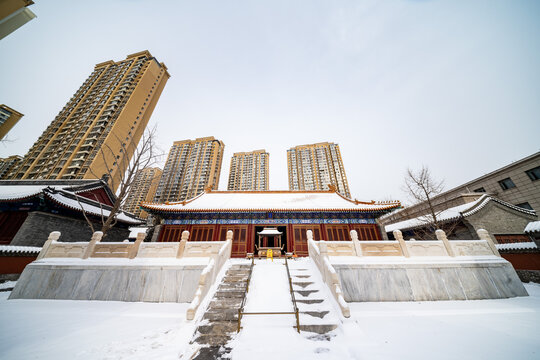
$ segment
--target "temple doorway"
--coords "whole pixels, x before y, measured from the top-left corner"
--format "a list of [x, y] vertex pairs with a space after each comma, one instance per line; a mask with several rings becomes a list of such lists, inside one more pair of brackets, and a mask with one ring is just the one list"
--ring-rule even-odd
[[255, 226], [254, 243], [254, 248], [253, 250], [254, 254], [258, 254], [258, 248], [273, 248], [274, 252], [278, 247], [283, 255], [288, 252], [287, 245], [287, 235], [286, 226], [280, 226], [266, 225], [264, 226]]

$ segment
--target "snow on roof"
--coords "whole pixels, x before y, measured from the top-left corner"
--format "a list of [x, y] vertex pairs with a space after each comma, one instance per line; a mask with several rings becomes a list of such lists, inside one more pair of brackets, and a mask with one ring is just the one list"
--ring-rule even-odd
[[[82, 199], [79, 201], [69, 198], [65, 196], [60, 192], [51, 193], [47, 191], [46, 196], [52, 200], [66, 207], [71, 209], [80, 211], [82, 209], [87, 213], [97, 216], [101, 216], [108, 217], [111, 212], [104, 207], [102, 208], [95, 205], [89, 204], [87, 199]], [[117, 216], [118, 221], [135, 224], [139, 224], [142, 222], [136, 218], [127, 215], [123, 212], [119, 212]]]
[[532, 241], [530, 242], [509, 243], [501, 244], [495, 244], [496, 248], [499, 250], [508, 250], [529, 249], [536, 249], [537, 245], [533, 242]]
[[379, 211], [392, 209], [400, 206], [399, 201], [391, 202], [364, 202], [348, 199], [333, 191], [222, 191], [212, 191], [203, 193], [197, 197], [187, 201], [162, 204], [148, 203], [143, 203], [141, 208], [152, 210], [172, 212], [197, 211], [278, 211], [282, 210], [333, 211]]
[[23, 253], [27, 252], [34, 253], [38, 253], [40, 252], [42, 248], [41, 247], [25, 246], [4, 245], [0, 245], [0, 252], [13, 253]]
[[282, 235], [283, 233], [278, 231], [276, 228], [264, 228], [263, 231], [257, 233], [260, 235]]
[[[0, 185], [0, 200], [15, 200], [22, 199], [38, 195], [45, 189], [50, 185]], [[63, 189], [70, 186], [51, 186], [52, 188], [57, 189]]]
[[529, 222], [525, 228], [524, 231], [526, 233], [540, 232], [540, 221], [535, 221], [533, 222]]
[[147, 227], [130, 227], [129, 229], [130, 231], [129, 238], [136, 238], [138, 233], [142, 232], [146, 234], [149, 228]]
[[[491, 200], [517, 211], [523, 212], [530, 215], [536, 215], [535, 211], [528, 210], [508, 203], [496, 198], [490, 196], [485, 194], [478, 199], [472, 202], [449, 208], [439, 213], [437, 216], [438, 221], [442, 222], [446, 222], [475, 214], [488, 204]], [[391, 232], [395, 230], [405, 230], [423, 226], [432, 221], [425, 215], [423, 215], [418, 217], [387, 225], [385, 227], [385, 232]]]

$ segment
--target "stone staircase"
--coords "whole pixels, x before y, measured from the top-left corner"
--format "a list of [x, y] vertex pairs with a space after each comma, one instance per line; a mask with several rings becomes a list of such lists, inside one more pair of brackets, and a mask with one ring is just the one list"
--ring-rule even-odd
[[324, 283], [312, 273], [317, 270], [308, 258], [296, 261], [289, 261], [289, 266], [291, 274], [293, 289], [300, 314], [300, 330], [318, 334], [311, 337], [314, 339], [320, 338], [327, 339], [324, 335], [339, 327], [340, 320], [335, 308], [328, 298]]
[[250, 265], [247, 261], [246, 264], [233, 264], [227, 271], [221, 283], [218, 287], [203, 317], [201, 322], [197, 328], [191, 342], [199, 345], [200, 349], [191, 359], [203, 360], [210, 359], [220, 359], [227, 356], [231, 350], [226, 345], [236, 333], [237, 329], [238, 311], [246, 288]]

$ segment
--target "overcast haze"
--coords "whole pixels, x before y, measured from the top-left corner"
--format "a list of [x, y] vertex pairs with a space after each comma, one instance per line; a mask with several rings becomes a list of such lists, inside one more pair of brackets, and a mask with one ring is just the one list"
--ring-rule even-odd
[[448, 189], [540, 150], [540, 1], [530, 1], [238, 1], [37, 1], [30, 8], [38, 17], [0, 41], [1, 67], [0, 102], [26, 114], [7, 136], [11, 141], [0, 144], [0, 157], [25, 154], [98, 63], [108, 60], [121, 61], [129, 54], [147, 49], [161, 62], [165, 63], [171, 75], [149, 123], [158, 125], [158, 144], [167, 152], [174, 141], [214, 135], [226, 144], [219, 189], [225, 190], [232, 153], [265, 148], [270, 154], [270, 189], [287, 189], [286, 149], [294, 146], [325, 141], [339, 143], [352, 195], [360, 200], [407, 200], [401, 189], [406, 167], [430, 166], [434, 176], [444, 180]]

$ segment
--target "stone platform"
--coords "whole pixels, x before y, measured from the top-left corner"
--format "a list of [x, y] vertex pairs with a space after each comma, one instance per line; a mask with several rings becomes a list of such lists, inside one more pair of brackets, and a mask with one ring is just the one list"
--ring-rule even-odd
[[122, 301], [133, 302], [191, 302], [196, 292], [201, 274], [209, 259], [201, 258], [190, 261], [171, 259], [143, 259], [139, 260], [127, 259], [46, 259], [33, 262], [26, 267], [9, 299], [48, 299]]
[[510, 263], [500, 257], [492, 256], [479, 256], [472, 258], [463, 257], [457, 258], [440, 257], [424, 258], [377, 257], [379, 258], [330, 257], [330, 262], [334, 268], [340, 280], [344, 298], [348, 302], [381, 301], [421, 301], [456, 300], [497, 299], [528, 295], [519, 278]]

